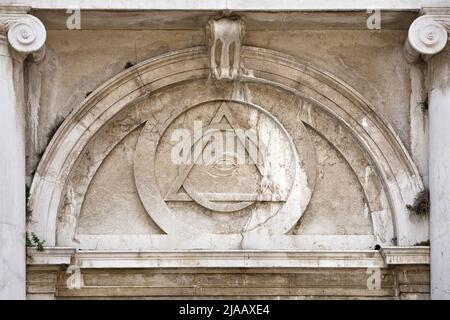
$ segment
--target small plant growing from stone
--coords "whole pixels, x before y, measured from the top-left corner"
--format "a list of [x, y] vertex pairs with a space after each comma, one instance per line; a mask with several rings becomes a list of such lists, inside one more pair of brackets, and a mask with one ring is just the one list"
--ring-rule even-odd
[[25, 240], [26, 244], [26, 247], [36, 247], [38, 251], [42, 251], [44, 250], [44, 246], [45, 240], [40, 240], [36, 234], [32, 232], [31, 235], [31, 240], [29, 235], [27, 231]]
[[33, 247], [33, 244], [29, 236], [28, 232], [26, 232], [25, 237], [26, 247]]

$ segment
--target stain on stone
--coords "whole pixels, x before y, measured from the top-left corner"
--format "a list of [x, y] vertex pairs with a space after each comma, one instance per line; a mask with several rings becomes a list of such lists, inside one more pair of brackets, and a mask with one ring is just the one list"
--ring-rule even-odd
[[408, 205], [406, 206], [408, 210], [412, 213], [419, 215], [426, 215], [429, 213], [430, 207], [429, 195], [429, 191], [430, 190], [426, 189], [417, 194], [413, 205]]
[[422, 113], [425, 114], [429, 113], [428, 112], [428, 108], [429, 106], [428, 101], [428, 97], [426, 97], [426, 99], [421, 103], [420, 104]]
[[51, 127], [47, 136], [49, 143], [52, 140], [59, 128], [62, 124], [64, 122], [64, 118], [60, 117], [58, 117], [55, 122], [53, 126]]
[[426, 241], [419, 242], [413, 245], [416, 246], [430, 246], [430, 240], [426, 240]]
[[124, 69], [128, 69], [134, 66], [136, 63], [134, 63], [129, 61], [125, 64]]

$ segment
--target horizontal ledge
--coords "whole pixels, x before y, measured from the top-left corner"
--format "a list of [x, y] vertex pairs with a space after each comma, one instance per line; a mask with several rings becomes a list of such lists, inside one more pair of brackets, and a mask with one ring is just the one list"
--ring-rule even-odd
[[[171, 251], [174, 247], [178, 250], [207, 250], [211, 251], [216, 250], [243, 250], [247, 252], [250, 250], [260, 250], [264, 251], [277, 250], [322, 250], [337, 251], [350, 249], [353, 250], [373, 250], [376, 244], [376, 240], [373, 235], [300, 235], [284, 236], [274, 235], [268, 238], [255, 235], [245, 235], [244, 240], [240, 234], [215, 235], [211, 234], [204, 234], [192, 235], [185, 237], [170, 235], [151, 234], [123, 235], [101, 235], [77, 234], [76, 238], [82, 246], [67, 244], [82, 250], [118, 250], [125, 251], [129, 250], [150, 251]], [[383, 244], [386, 246], [391, 244]]]
[[427, 246], [416, 246], [412, 247], [383, 247], [380, 252], [384, 260], [387, 265], [392, 265], [415, 264], [430, 264], [430, 248]]
[[82, 268], [357, 268], [384, 267], [399, 264], [429, 264], [429, 247], [392, 247], [384, 248], [379, 251], [373, 250], [339, 251], [317, 250], [312, 251], [304, 250], [299, 251], [289, 250], [250, 250], [246, 251], [236, 250], [216, 250], [146, 251], [100, 251], [92, 250], [82, 251], [71, 248], [46, 248], [42, 251], [32, 248], [28, 248], [27, 255], [27, 265], [76, 265]]
[[[319, 0], [285, 0], [281, 1], [263, 0], [200, 0], [196, 1], [176, 0], [165, 1], [157, 0], [112, 1], [100, 0], [5, 0], [6, 4], [28, 5], [34, 9], [62, 9], [69, 8], [92, 9], [121, 9], [132, 10], [136, 9], [147, 10], [362, 10], [370, 8], [404, 10], [418, 10], [431, 1], [415, 0], [379, 0], [375, 3], [371, 0], [343, 0], [339, 1]], [[445, 5], [445, 0], [433, 0], [433, 6]]]

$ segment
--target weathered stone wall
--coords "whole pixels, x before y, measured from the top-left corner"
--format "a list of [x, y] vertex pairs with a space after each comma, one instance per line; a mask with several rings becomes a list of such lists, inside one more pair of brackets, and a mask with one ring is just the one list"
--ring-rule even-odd
[[[28, 65], [28, 76], [36, 80], [28, 87], [27, 169], [30, 180], [34, 175], [29, 228], [49, 245], [48, 257], [56, 262], [34, 260], [35, 252], [29, 256], [28, 289], [30, 298], [123, 297], [192, 297], [375, 298], [427, 298], [429, 290], [428, 261], [407, 259], [424, 248], [414, 248], [428, 239], [428, 220], [406, 210], [423, 188], [421, 176], [427, 177], [426, 167], [419, 165], [420, 173], [411, 158], [426, 164], [425, 128], [418, 131], [417, 123], [426, 124], [426, 116], [420, 104], [422, 96], [411, 90], [421, 84], [421, 67], [408, 65], [402, 52], [407, 30], [248, 30], [241, 44], [236, 25], [236, 34], [221, 34], [221, 26], [211, 22], [211, 34], [220, 38], [208, 41], [204, 30], [48, 30], [46, 58], [38, 64]], [[196, 121], [203, 121], [207, 128], [232, 129], [255, 129], [262, 134], [262, 145], [257, 145], [265, 163], [239, 165], [228, 158], [221, 164], [177, 165], [171, 162], [173, 143], [170, 137], [177, 129], [194, 129]], [[86, 250], [95, 255], [97, 250], [121, 253], [184, 250], [169, 269], [156, 265], [145, 265], [154, 258], [132, 257], [123, 265], [117, 265], [116, 257], [102, 266], [91, 261], [80, 267], [78, 252], [59, 258], [58, 247]], [[258, 250], [267, 256], [255, 258], [252, 268], [246, 268], [246, 259], [233, 266], [233, 259], [195, 269], [196, 263], [189, 258], [190, 251], [200, 249], [206, 257], [211, 250]], [[389, 262], [380, 258], [379, 247], [408, 246], [405, 260]], [[300, 249], [318, 253], [298, 266], [289, 253]], [[333, 262], [324, 262], [320, 249], [338, 253]], [[73, 270], [81, 276], [80, 288], [70, 288]], [[368, 282], [374, 267], [377, 277], [376, 288], [371, 288]], [[286, 265], [278, 256], [271, 258], [279, 250], [287, 253]], [[359, 252], [351, 266], [347, 260], [353, 249]], [[218, 50], [217, 40], [222, 47], [233, 42], [228, 52]], [[136, 278], [146, 283], [137, 290]], [[221, 64], [231, 60], [231, 70]], [[72, 265], [66, 271], [64, 258]], [[368, 255], [373, 263], [364, 264]]]
[[367, 269], [361, 268], [291, 269], [281, 269], [277, 268], [255, 269], [236, 268], [226, 269], [207, 268], [197, 269], [131, 269], [109, 270], [87, 269], [83, 270], [85, 288], [76, 290], [67, 287], [68, 275], [65, 270], [53, 269], [31, 266], [28, 271], [28, 290], [30, 299], [54, 298], [65, 299], [101, 299], [106, 297], [120, 299], [225, 299], [356, 299], [429, 299], [429, 268], [424, 266], [407, 266], [380, 270], [381, 283], [379, 288], [371, 290], [367, 288]]
[[[47, 53], [44, 61], [39, 64], [36, 76], [41, 79], [40, 85], [36, 84], [37, 92], [30, 99], [39, 99], [39, 106], [34, 106], [40, 110], [33, 110], [30, 121], [30, 127], [28, 152], [29, 162], [29, 172], [36, 168], [38, 157], [45, 149], [55, 130], [73, 109], [84, 100], [86, 96], [104, 82], [124, 70], [126, 64], [140, 62], [152, 57], [174, 50], [197, 46], [206, 44], [204, 30], [193, 31], [135, 30], [84, 30], [80, 31], [60, 30], [48, 30]], [[336, 75], [366, 97], [381, 115], [389, 121], [408, 148], [411, 144], [409, 109], [411, 89], [410, 76], [410, 67], [405, 60], [402, 51], [407, 30], [382, 30], [378, 31], [362, 30], [286, 31], [247, 31], [244, 44], [271, 49], [290, 54]]]

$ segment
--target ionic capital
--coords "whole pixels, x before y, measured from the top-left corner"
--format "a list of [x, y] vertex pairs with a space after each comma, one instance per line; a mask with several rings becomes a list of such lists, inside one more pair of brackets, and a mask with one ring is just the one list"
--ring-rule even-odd
[[44, 26], [40, 20], [34, 16], [27, 14], [9, 13], [4, 11], [0, 6], [0, 35], [7, 35], [9, 45], [18, 53], [26, 55], [40, 53], [44, 48], [46, 37], [46, 31]]
[[436, 54], [443, 50], [447, 43], [449, 37], [450, 27], [450, 8], [446, 14], [425, 14], [416, 19], [410, 26], [408, 34], [408, 38], [405, 44], [404, 53], [409, 63], [417, 61], [422, 54], [426, 58]]

